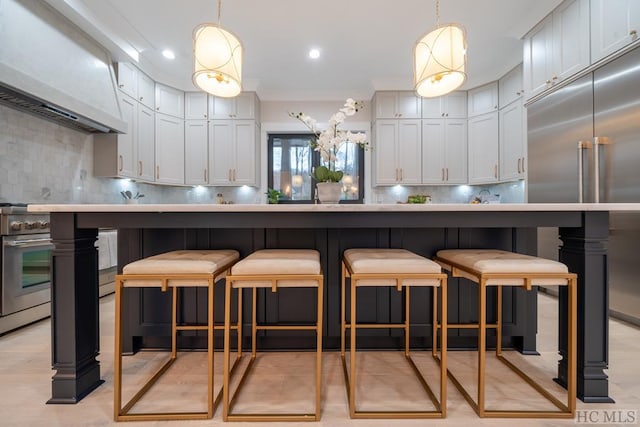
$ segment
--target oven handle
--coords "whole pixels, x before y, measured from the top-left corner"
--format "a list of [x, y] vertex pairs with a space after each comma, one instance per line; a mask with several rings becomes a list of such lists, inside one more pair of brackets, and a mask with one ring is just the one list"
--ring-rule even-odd
[[5, 242], [5, 246], [18, 247], [33, 247], [51, 245], [51, 238], [45, 238], [43, 239], [35, 239], [15, 241], [11, 241]]

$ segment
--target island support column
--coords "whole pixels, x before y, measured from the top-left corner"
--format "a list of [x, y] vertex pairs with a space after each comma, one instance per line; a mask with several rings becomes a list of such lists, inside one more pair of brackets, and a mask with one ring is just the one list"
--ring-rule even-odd
[[[559, 253], [559, 260], [568, 265], [570, 271], [578, 274], [577, 347], [577, 397], [586, 403], [614, 403], [608, 394], [608, 378], [604, 371], [608, 366], [608, 317], [609, 313], [608, 296], [608, 266], [606, 244], [609, 234], [609, 213], [601, 211], [587, 211], [582, 213], [583, 228], [560, 228], [560, 236], [562, 243]], [[560, 287], [559, 296], [559, 340], [561, 360], [559, 361], [557, 382], [566, 386], [567, 372], [567, 355], [566, 339], [567, 323], [566, 308], [568, 295], [566, 287]]]
[[55, 246], [52, 257], [53, 266], [52, 281], [52, 367], [56, 372], [52, 379], [52, 397], [47, 403], [76, 403], [101, 384], [99, 363], [96, 359], [99, 353], [98, 265], [98, 258], [95, 244], [97, 237], [97, 229], [77, 229], [76, 224], [76, 213], [51, 213], [51, 239]]

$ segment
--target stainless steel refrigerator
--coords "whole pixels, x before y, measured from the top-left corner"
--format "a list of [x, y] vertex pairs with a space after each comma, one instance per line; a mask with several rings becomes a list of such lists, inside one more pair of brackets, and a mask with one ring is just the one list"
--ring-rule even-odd
[[[528, 143], [528, 199], [529, 203], [550, 202], [640, 202], [640, 48], [636, 48], [589, 74], [529, 105], [527, 109]], [[610, 218], [609, 265], [610, 306], [612, 313], [626, 320], [640, 324], [640, 281], [635, 271], [640, 263], [640, 214], [612, 213]], [[539, 254], [546, 256], [557, 253], [557, 239], [548, 237], [553, 230], [541, 231], [539, 242]]]

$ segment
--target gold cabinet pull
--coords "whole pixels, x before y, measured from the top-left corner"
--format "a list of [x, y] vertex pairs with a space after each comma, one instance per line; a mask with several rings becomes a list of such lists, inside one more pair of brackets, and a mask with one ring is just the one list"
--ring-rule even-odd
[[522, 161], [522, 173], [525, 173], [525, 159], [523, 156]]
[[139, 176], [142, 176], [143, 172], [143, 165], [142, 161], [140, 161], [138, 162], [139, 166]]
[[118, 157], [119, 166], [118, 164], [118, 171], [121, 172], [122, 172], [123, 168], [123, 157], [124, 156], [120, 155]]
[[517, 171], [519, 175], [521, 172], [521, 158], [519, 158], [517, 164]]
[[449, 179], [448, 167], [447, 169], [446, 167], [446, 181], [450, 180]]
[[442, 168], [442, 181], [445, 181], [445, 170], [446, 169]]
[[160, 179], [160, 171], [159, 166], [156, 166], [156, 179]]
[[496, 163], [494, 166], [494, 176], [497, 180], [498, 176], [498, 167]]

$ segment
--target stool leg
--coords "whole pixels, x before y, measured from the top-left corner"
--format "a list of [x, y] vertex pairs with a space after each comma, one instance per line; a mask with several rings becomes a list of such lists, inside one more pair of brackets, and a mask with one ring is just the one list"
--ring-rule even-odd
[[349, 393], [349, 402], [350, 416], [355, 418], [355, 408], [356, 376], [356, 334], [357, 330], [356, 321], [356, 287], [353, 278], [352, 278], [350, 286], [351, 286], [350, 310], [350, 373], [349, 384], [350, 388]]
[[317, 321], [316, 328], [317, 340], [316, 347], [317, 345], [316, 364], [316, 398], [315, 420], [320, 421], [321, 404], [322, 370], [322, 349], [323, 311], [323, 283], [319, 282], [317, 292]]
[[237, 288], [237, 305], [238, 303], [237, 312], [237, 360], [241, 359], [242, 355], [242, 298], [243, 292], [242, 288]]
[[485, 362], [486, 340], [486, 279], [480, 279], [478, 286], [479, 291], [478, 302], [479, 329], [478, 330], [478, 413], [480, 417], [484, 417], [485, 405]]
[[115, 337], [114, 350], [115, 354], [114, 361], [114, 419], [118, 420], [122, 403], [122, 352], [121, 331], [122, 323], [121, 302], [123, 289], [121, 280], [115, 280], [115, 316], [114, 333]]
[[207, 327], [208, 325], [207, 335], [208, 349], [207, 347], [208, 365], [208, 409], [207, 413], [208, 417], [212, 417], [214, 408], [214, 396], [213, 392], [214, 384], [214, 311], [215, 304], [214, 303], [215, 294], [214, 290], [215, 280], [213, 277], [209, 279], [208, 294], [208, 318]]
[[497, 303], [496, 301], [497, 307], [496, 306], [497, 313], [497, 317], [496, 340], [497, 338], [496, 347], [496, 355], [498, 356], [502, 355], [502, 344], [501, 344], [503, 328], [502, 325], [502, 316], [503, 312], [502, 307], [502, 286], [498, 284], [497, 289]]
[[[223, 414], [222, 418], [225, 423], [228, 419], [230, 392], [229, 386], [230, 366], [230, 313], [232, 281], [227, 278], [225, 285], [225, 299], [224, 322], [224, 332], [223, 343], [224, 341], [223, 349], [224, 353], [223, 360]], [[241, 335], [241, 330], [239, 330], [237, 334]], [[240, 318], [242, 313], [237, 313]]]
[[437, 347], [438, 328], [437, 315], [438, 311], [437, 290], [435, 286], [432, 289], [432, 356], [435, 357], [437, 356], [437, 352], [438, 346]]
[[[441, 307], [440, 311], [441, 321], [441, 355], [440, 359], [441, 369], [441, 379], [440, 400], [442, 416], [444, 418], [446, 417], [447, 387], [447, 341], [448, 335], [447, 288], [447, 280], [445, 277], [441, 282], [440, 291], [441, 295], [440, 297]], [[437, 291], [434, 286], [433, 290], [434, 294], [434, 300], [436, 299]], [[434, 324], [437, 322], [437, 312], [435, 315]]]
[[343, 260], [341, 264], [341, 355], [344, 359], [345, 355], [345, 345], [346, 323], [346, 317], [345, 309], [346, 303], [345, 298], [346, 276], [346, 268]]
[[569, 317], [568, 346], [568, 382], [567, 386], [568, 396], [568, 407], [572, 415], [575, 415], [576, 405], [576, 384], [577, 370], [576, 366], [577, 354], [577, 278], [569, 279], [569, 287], [568, 310], [567, 310]]
[[405, 285], [405, 303], [404, 301], [405, 309], [405, 323], [404, 327], [405, 339], [405, 356], [408, 357], [410, 356], [410, 351], [409, 347], [410, 343], [410, 287]]
[[177, 297], [177, 287], [172, 287], [172, 313], [171, 336], [172, 334], [171, 341], [171, 359], [175, 359], [177, 356]]
[[257, 288], [253, 287], [252, 291], [252, 349], [251, 356], [252, 360], [256, 358], [257, 348], [256, 340], [257, 334]]

